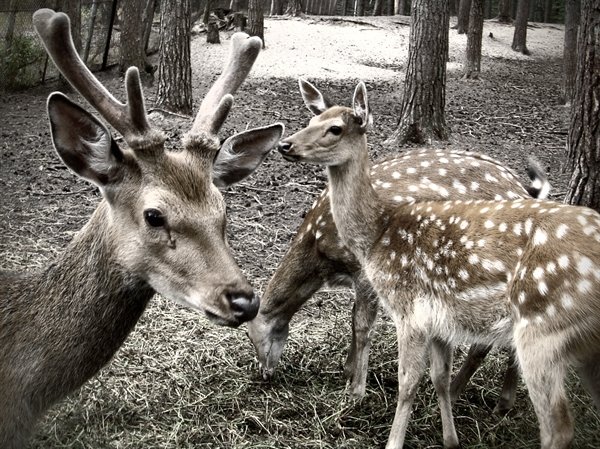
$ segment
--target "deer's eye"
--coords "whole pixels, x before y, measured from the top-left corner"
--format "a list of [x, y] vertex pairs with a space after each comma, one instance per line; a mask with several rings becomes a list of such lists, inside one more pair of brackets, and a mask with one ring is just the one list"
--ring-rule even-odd
[[152, 227], [162, 227], [166, 224], [166, 219], [160, 211], [156, 209], [148, 209], [144, 211], [144, 218], [147, 224]]
[[328, 129], [328, 133], [329, 132], [336, 136], [339, 136], [342, 132], [343, 131], [341, 127], [337, 126], [332, 126]]

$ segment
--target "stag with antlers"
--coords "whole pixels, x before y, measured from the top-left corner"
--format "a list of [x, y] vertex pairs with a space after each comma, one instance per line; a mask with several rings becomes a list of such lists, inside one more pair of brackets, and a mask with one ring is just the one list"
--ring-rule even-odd
[[49, 54], [63, 75], [106, 121], [122, 135], [129, 148], [120, 148], [106, 127], [92, 115], [60, 93], [51, 93], [47, 105], [54, 146], [60, 158], [73, 172], [99, 187], [103, 199], [90, 219], [57, 260], [38, 273], [0, 273], [0, 448], [11, 449], [23, 448], [35, 422], [48, 407], [79, 387], [109, 361], [135, 325], [152, 296], [156, 293], [203, 312], [219, 325], [235, 326], [254, 318], [260, 301], [234, 260], [225, 238], [225, 206], [217, 185], [229, 185], [252, 173], [281, 137], [283, 126], [279, 124], [247, 131], [233, 136], [220, 145], [217, 135], [232, 105], [232, 95], [247, 76], [261, 48], [260, 40], [241, 33], [232, 36], [230, 56], [222, 74], [208, 92], [180, 151], [165, 151], [163, 133], [151, 127], [147, 119], [138, 72], [133, 67], [126, 72], [127, 103], [123, 104], [113, 97], [88, 70], [74, 50], [67, 15], [44, 9], [34, 13], [34, 25]]

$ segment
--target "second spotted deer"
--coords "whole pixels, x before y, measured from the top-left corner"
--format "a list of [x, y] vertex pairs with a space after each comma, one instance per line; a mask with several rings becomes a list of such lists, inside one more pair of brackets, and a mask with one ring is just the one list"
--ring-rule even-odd
[[[323, 284], [336, 285], [351, 284], [355, 290], [355, 301], [353, 309], [352, 342], [345, 366], [345, 373], [350, 381], [350, 395], [361, 398], [365, 393], [371, 335], [377, 314], [379, 302], [377, 296], [361, 271], [358, 260], [341, 241], [331, 213], [328, 187], [313, 203], [283, 259], [267, 285], [257, 317], [248, 324], [248, 333], [256, 349], [262, 378], [268, 379], [273, 376], [287, 341], [291, 319], [300, 308]], [[528, 171], [533, 183], [525, 188], [514, 173], [499, 162], [480, 154], [444, 149], [424, 149], [409, 151], [396, 157], [374, 164], [371, 168], [372, 185], [382, 199], [391, 203], [451, 199], [511, 199], [547, 196], [549, 184], [542, 170], [535, 164], [531, 164]], [[487, 346], [474, 346], [451, 387], [453, 400], [458, 396], [491, 347]], [[504, 390], [496, 407], [497, 412], [505, 412], [513, 405], [517, 371], [510, 357]], [[310, 84], [303, 81], [304, 91], [310, 89]]]
[[383, 201], [371, 184], [366, 135], [372, 121], [365, 85], [360, 82], [355, 91], [352, 108], [327, 106], [316, 89], [302, 92], [305, 100], [316, 115], [307, 127], [282, 141], [279, 150], [287, 161], [319, 164], [327, 168], [332, 214], [342, 242], [354, 253], [369, 281], [392, 315], [398, 335], [399, 379], [398, 402], [387, 448], [402, 448], [404, 441], [411, 407], [430, 352], [432, 380], [439, 400], [445, 448], [457, 448], [459, 444], [453, 420], [449, 394], [449, 370], [454, 345], [465, 342], [513, 347], [539, 421], [542, 449], [567, 449], [573, 440], [574, 430], [563, 379], [570, 364], [576, 368], [596, 404], [600, 405], [600, 214], [590, 209], [542, 200], [519, 199], [494, 201], [474, 200], [422, 201], [399, 201], [395, 204]]

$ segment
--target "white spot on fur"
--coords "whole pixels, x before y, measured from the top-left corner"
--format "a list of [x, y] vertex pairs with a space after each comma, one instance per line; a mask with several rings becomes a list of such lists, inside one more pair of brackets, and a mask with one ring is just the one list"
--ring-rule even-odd
[[507, 229], [507, 225], [506, 223], [502, 223], [498, 226], [498, 230], [501, 232], [505, 232]]
[[566, 224], [562, 224], [558, 226], [558, 227], [555, 234], [557, 238], [562, 239], [566, 234], [569, 228], [568, 227]]
[[515, 223], [513, 227], [513, 232], [517, 235], [521, 235], [522, 229], [522, 224], [520, 223]]
[[548, 238], [547, 232], [540, 228], [537, 228], [534, 233], [533, 240], [534, 245], [542, 245], [546, 243]]
[[540, 281], [538, 284], [538, 290], [541, 295], [545, 296], [548, 292], [548, 287], [546, 283], [544, 281]]
[[470, 254], [468, 257], [468, 259], [469, 263], [473, 264], [477, 264], [479, 261], [479, 256], [476, 254]]
[[484, 224], [484, 226], [486, 229], [490, 229], [494, 227], [494, 223], [490, 220], [486, 220]]
[[567, 255], [561, 255], [558, 259], [557, 261], [559, 266], [564, 269], [566, 269], [569, 265], [569, 259]]
[[533, 278], [537, 280], [541, 279], [544, 275], [544, 269], [541, 267], [536, 267], [533, 272], [532, 274]]

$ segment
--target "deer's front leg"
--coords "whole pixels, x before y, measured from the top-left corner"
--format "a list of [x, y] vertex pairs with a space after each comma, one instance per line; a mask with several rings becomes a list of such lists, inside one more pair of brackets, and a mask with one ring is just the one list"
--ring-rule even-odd
[[396, 411], [386, 449], [399, 449], [403, 447], [406, 431], [413, 401], [421, 378], [426, 368], [428, 342], [424, 332], [413, 328], [405, 317], [395, 317], [398, 341], [398, 378], [399, 382], [398, 389], [398, 399]]
[[431, 345], [431, 358], [430, 373], [433, 384], [437, 394], [440, 408], [443, 430], [443, 445], [445, 449], [454, 448], [458, 448], [459, 444], [453, 420], [451, 399], [450, 398], [450, 375], [452, 363], [452, 346], [435, 338]]
[[353, 308], [352, 339], [350, 350], [345, 365], [344, 373], [350, 382], [350, 394], [353, 398], [360, 399], [365, 395], [369, 356], [371, 343], [371, 334], [377, 316], [379, 300], [370, 283], [361, 275], [357, 275], [354, 282], [355, 294], [355, 300]]

